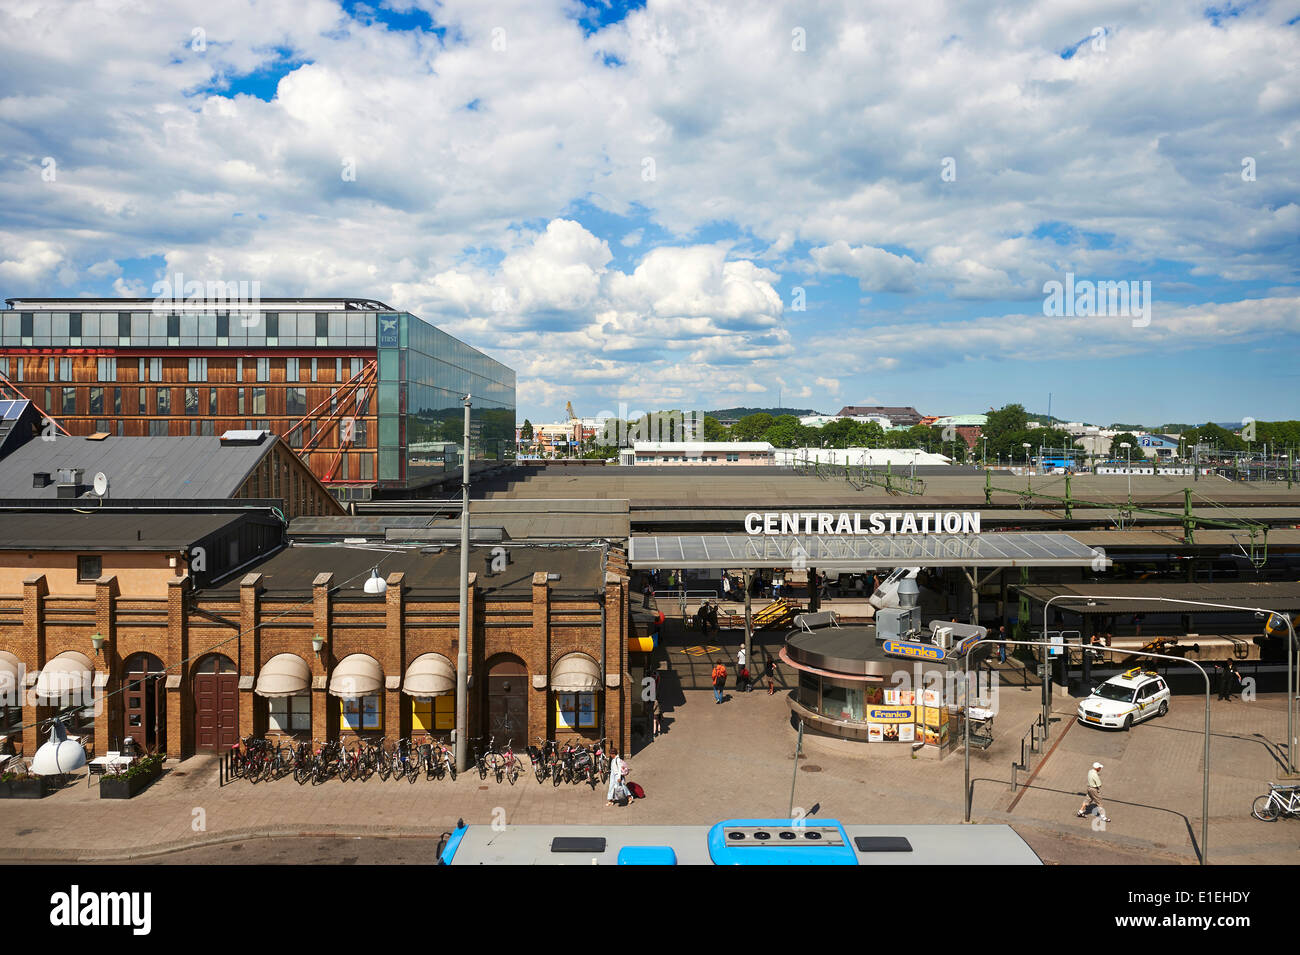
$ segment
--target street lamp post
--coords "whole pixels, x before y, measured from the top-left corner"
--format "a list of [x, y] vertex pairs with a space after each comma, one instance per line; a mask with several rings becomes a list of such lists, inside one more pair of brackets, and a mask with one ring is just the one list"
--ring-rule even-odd
[[1121, 442], [1121, 447], [1126, 450], [1126, 470], [1128, 481], [1128, 496], [1131, 503], [1131, 443], [1127, 442]]
[[1021, 446], [1025, 449], [1026, 461], [1026, 465], [1028, 466], [1030, 462], [1030, 457], [1029, 450], [1031, 447], [1031, 443], [1024, 442]]
[[464, 772], [468, 770], [467, 734], [468, 730], [468, 682], [469, 660], [468, 646], [469, 638], [468, 616], [469, 504], [471, 407], [471, 395], [467, 394], [463, 399], [464, 413], [464, 438], [461, 523], [459, 573], [459, 606], [456, 684], [456, 706], [455, 759], [459, 771]]

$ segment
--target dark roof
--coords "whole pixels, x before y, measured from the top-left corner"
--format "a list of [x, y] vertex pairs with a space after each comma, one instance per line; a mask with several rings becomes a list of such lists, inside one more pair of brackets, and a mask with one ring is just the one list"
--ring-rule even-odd
[[132, 514], [84, 514], [60, 512], [32, 514], [5, 514], [0, 520], [0, 550], [74, 550], [79, 551], [172, 550], [187, 547], [245, 518], [240, 515], [181, 515], [152, 513]]
[[845, 406], [838, 412], [838, 416], [868, 415], [872, 414], [890, 417], [921, 417], [920, 413], [915, 408], [908, 406], [904, 407], [892, 406]]
[[[435, 553], [426, 553], [427, 548], [387, 548], [380, 545], [355, 546], [325, 544], [290, 546], [247, 571], [262, 574], [262, 586], [268, 594], [310, 594], [316, 575], [331, 572], [336, 592], [349, 597], [365, 597], [363, 588], [371, 567], [377, 567], [380, 576], [386, 579], [393, 572], [403, 572], [407, 591], [417, 595], [450, 598], [458, 597], [459, 547], [443, 547]], [[469, 571], [476, 574], [478, 591], [492, 597], [529, 597], [534, 572], [559, 573], [560, 579], [550, 583], [553, 595], [591, 595], [602, 589], [601, 547], [537, 547], [504, 545], [511, 560], [504, 573], [489, 576], [487, 570], [494, 548], [470, 546]], [[237, 593], [243, 575], [236, 575], [215, 591]]]
[[31, 402], [25, 399], [0, 399], [0, 458], [7, 456], [32, 438], [38, 429], [40, 416]]
[[[54, 440], [31, 440], [0, 462], [0, 499], [58, 499], [57, 472], [61, 467], [82, 469], [83, 497], [92, 496], [90, 487], [96, 473], [102, 472], [109, 478], [109, 498], [185, 500], [231, 498], [260, 461], [279, 439], [270, 434], [261, 443], [223, 445], [219, 436], [108, 437], [98, 440], [60, 435]], [[47, 472], [54, 483], [42, 488], [32, 486], [34, 473]]]
[[1018, 588], [1020, 593], [1041, 604], [1054, 595], [1073, 595], [1099, 597], [1091, 607], [1082, 599], [1071, 599], [1061, 596], [1051, 605], [1053, 609], [1082, 614], [1183, 613], [1224, 613], [1222, 609], [1164, 603], [1156, 600], [1106, 600], [1115, 597], [1164, 598], [1225, 604], [1241, 607], [1283, 611], [1300, 609], [1300, 582], [1225, 581], [1217, 583], [1194, 583], [1160, 582], [1116, 584], [1092, 583], [1023, 586]]

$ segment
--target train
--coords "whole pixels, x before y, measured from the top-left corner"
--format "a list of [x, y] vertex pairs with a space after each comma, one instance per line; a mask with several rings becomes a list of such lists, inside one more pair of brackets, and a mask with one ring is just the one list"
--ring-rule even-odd
[[833, 819], [737, 819], [724, 820], [711, 826], [653, 826], [639, 825], [565, 826], [459, 825], [440, 840], [437, 852], [439, 865], [778, 865], [892, 866], [901, 865], [1043, 865], [1034, 850], [1009, 825], [848, 825]]

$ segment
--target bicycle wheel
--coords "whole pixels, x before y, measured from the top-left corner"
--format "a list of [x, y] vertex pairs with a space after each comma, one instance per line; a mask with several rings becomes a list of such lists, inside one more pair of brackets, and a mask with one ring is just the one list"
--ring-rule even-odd
[[477, 768], [480, 779], [485, 780], [487, 776], [487, 767], [485, 761], [480, 758], [477, 762]]
[[408, 760], [407, 770], [408, 782], [414, 784], [420, 773], [420, 769], [418, 760]]
[[391, 766], [387, 757], [382, 752], [377, 755], [377, 764], [376, 771], [382, 781], [388, 781], [391, 771]]
[[451, 782], [455, 782], [457, 777], [457, 771], [454, 762], [447, 762], [447, 769]]
[[509, 781], [512, 786], [516, 783], [519, 776], [519, 770], [517, 764], [512, 763], [506, 774]]
[[310, 777], [310, 766], [305, 762], [299, 762], [293, 766], [293, 778], [299, 785], [303, 785]]
[[1271, 793], [1256, 798], [1252, 810], [1252, 815], [1259, 820], [1271, 822], [1279, 818], [1279, 808]]

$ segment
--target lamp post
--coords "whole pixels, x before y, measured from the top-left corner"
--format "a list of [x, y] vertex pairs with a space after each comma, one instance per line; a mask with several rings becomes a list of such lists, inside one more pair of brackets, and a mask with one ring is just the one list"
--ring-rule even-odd
[[987, 466], [987, 436], [981, 435], [982, 447], [982, 466], [986, 468]]
[[459, 771], [468, 771], [467, 741], [468, 723], [468, 673], [469, 665], [468, 642], [468, 575], [469, 523], [470, 439], [472, 396], [468, 394], [463, 399], [464, 414], [462, 502], [459, 569], [459, 609], [457, 662], [455, 758]]
[[1027, 442], [1023, 442], [1021, 446], [1025, 449], [1026, 461], [1026, 465], [1028, 466], [1030, 461], [1030, 457], [1029, 450], [1031, 448], [1031, 444]]
[[1128, 496], [1131, 503], [1131, 443], [1122, 441], [1120, 447], [1126, 450], [1126, 472], [1128, 480]]

